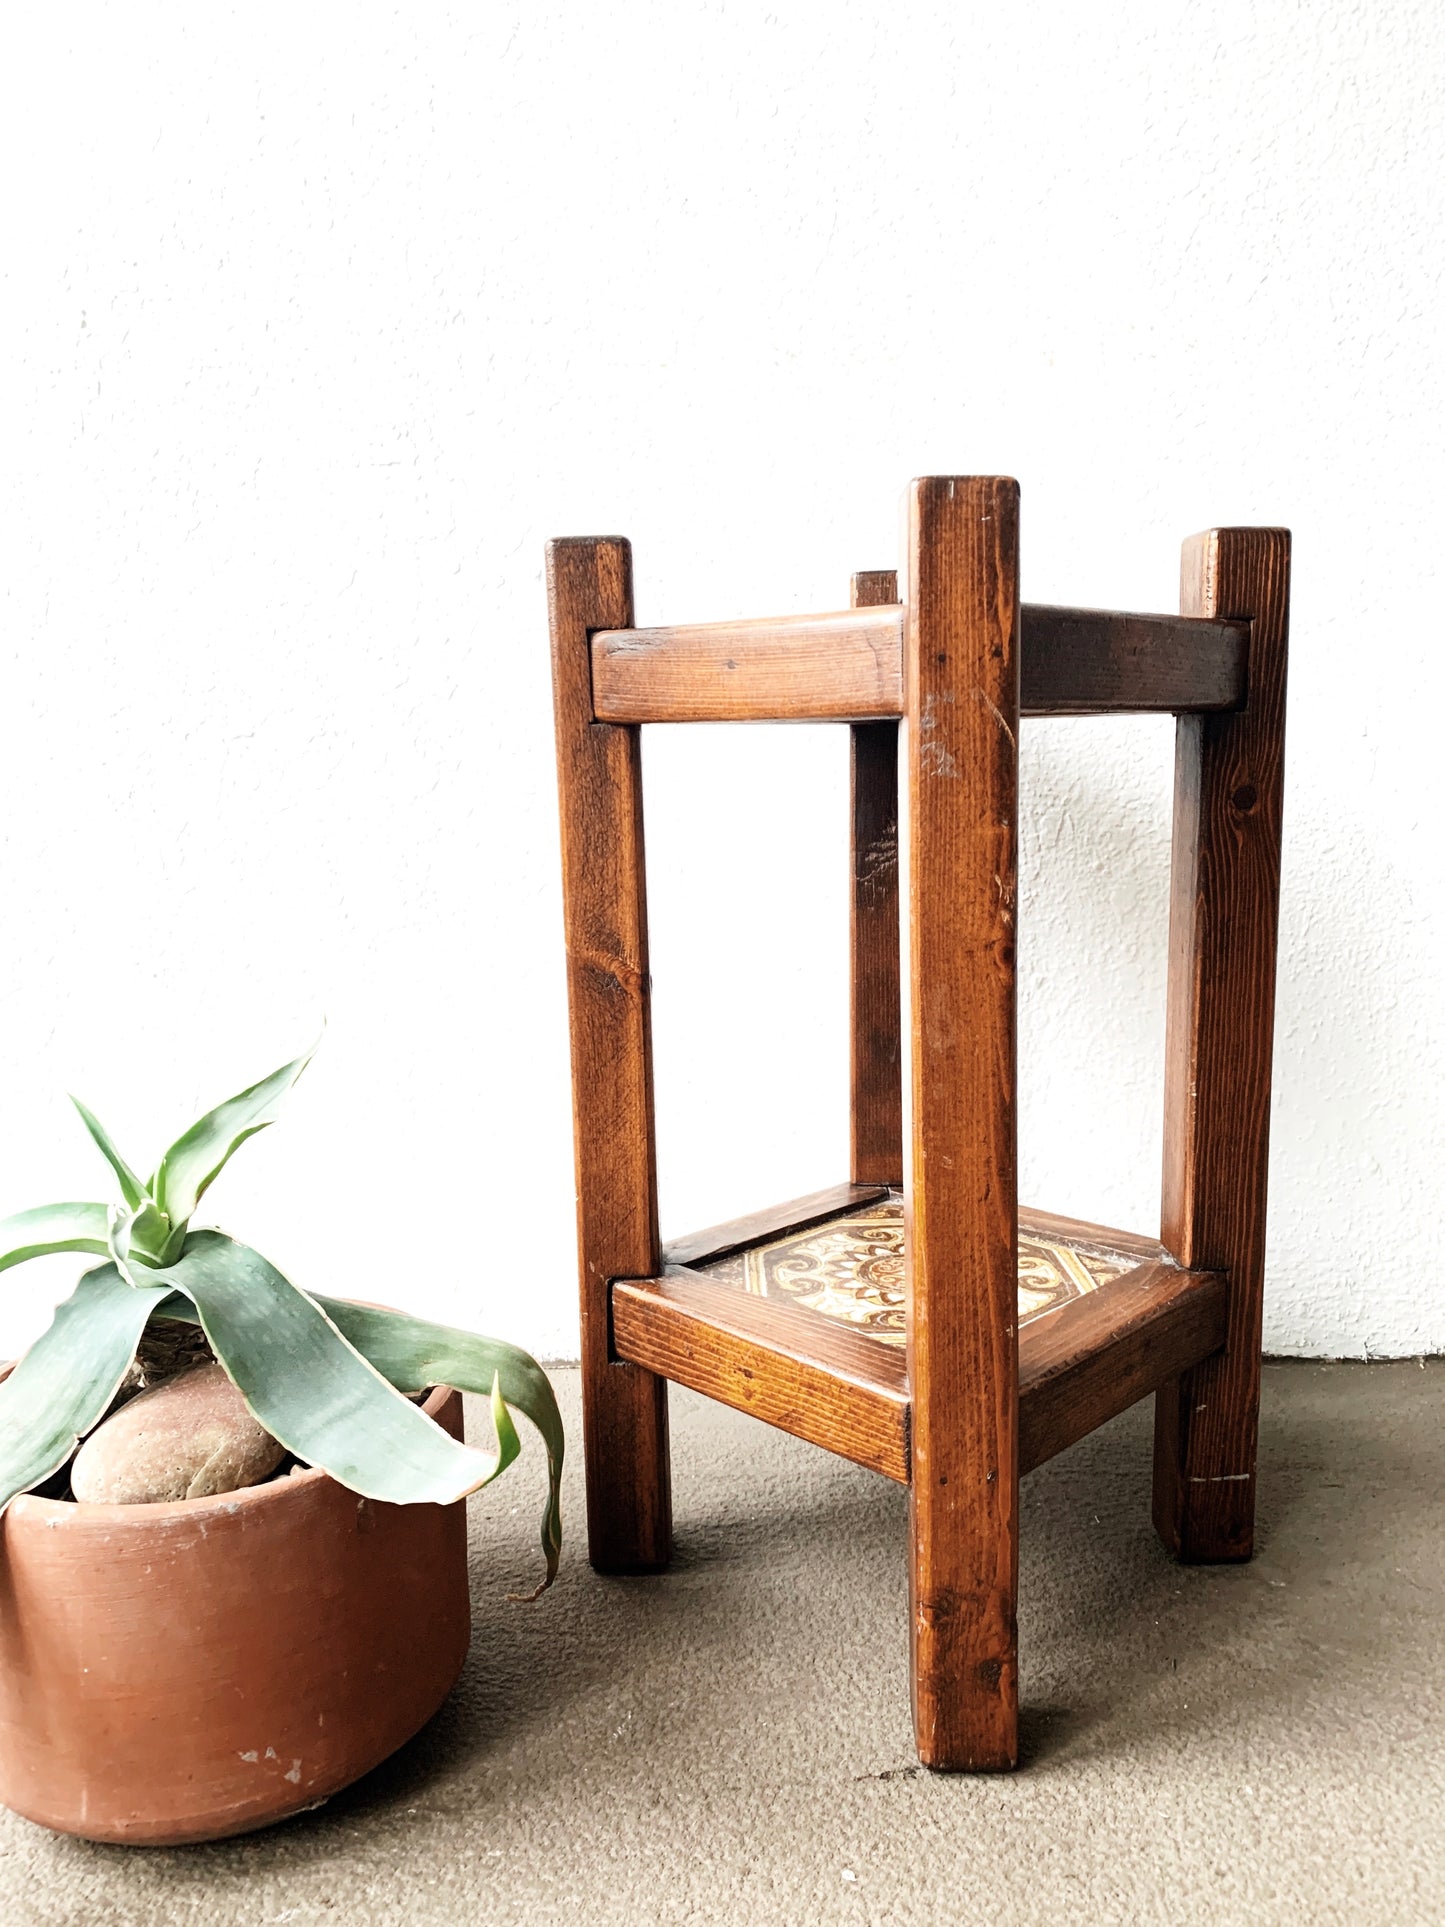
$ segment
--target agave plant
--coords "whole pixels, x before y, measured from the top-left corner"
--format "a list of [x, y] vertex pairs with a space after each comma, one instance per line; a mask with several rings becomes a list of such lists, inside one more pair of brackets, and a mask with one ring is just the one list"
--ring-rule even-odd
[[[532, 1357], [515, 1347], [411, 1316], [304, 1292], [257, 1252], [216, 1229], [191, 1227], [201, 1198], [240, 1145], [270, 1124], [311, 1056], [309, 1052], [206, 1114], [168, 1149], [151, 1177], [142, 1183], [89, 1109], [72, 1099], [119, 1184], [121, 1203], [55, 1203], [0, 1221], [0, 1270], [52, 1253], [87, 1252], [108, 1260], [84, 1275], [45, 1331], [0, 1386], [0, 1510], [65, 1466], [82, 1438], [105, 1416], [130, 1371], [143, 1337], [198, 1326], [258, 1422], [297, 1458], [368, 1498], [401, 1503], [452, 1503], [496, 1478], [521, 1451], [509, 1406], [523, 1412], [541, 1432], [549, 1458], [549, 1493], [541, 1531], [547, 1569], [538, 1593], [555, 1577], [560, 1545], [559, 1483], [564, 1451], [561, 1421], [549, 1381]], [[488, 1453], [455, 1441], [407, 1397], [437, 1383], [490, 1395], [497, 1449]]]

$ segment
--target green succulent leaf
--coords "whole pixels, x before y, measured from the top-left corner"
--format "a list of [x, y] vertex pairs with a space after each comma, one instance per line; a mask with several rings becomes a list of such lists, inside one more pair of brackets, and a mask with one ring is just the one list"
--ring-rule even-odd
[[141, 1281], [132, 1277], [129, 1268], [133, 1261], [150, 1269], [159, 1265], [167, 1245], [173, 1241], [169, 1223], [148, 1197], [139, 1211], [117, 1205], [110, 1207], [108, 1215], [108, 1248], [110, 1257], [130, 1281], [137, 1284]]
[[108, 1206], [102, 1203], [63, 1203], [33, 1208], [0, 1222], [0, 1272], [36, 1257], [64, 1252], [81, 1252], [103, 1256], [108, 1252]]
[[0, 1386], [0, 1513], [19, 1494], [32, 1489], [65, 1464], [82, 1438], [102, 1418], [125, 1377], [148, 1319], [168, 1294], [165, 1287], [133, 1288], [113, 1263], [85, 1273], [72, 1295], [57, 1308], [52, 1322]]
[[185, 1226], [173, 1227], [167, 1217], [150, 1199], [146, 1199], [141, 1209], [134, 1215], [130, 1229], [131, 1250], [148, 1265], [162, 1265], [177, 1255], [184, 1237]]
[[214, 1351], [260, 1424], [297, 1456], [364, 1496], [396, 1503], [452, 1503], [496, 1477], [517, 1456], [521, 1445], [497, 1384], [490, 1387], [499, 1448], [494, 1456], [456, 1442], [396, 1389], [348, 1341], [322, 1309], [257, 1252], [213, 1229], [190, 1233], [179, 1260], [165, 1272], [166, 1282], [189, 1297]]
[[276, 1120], [285, 1097], [314, 1055], [314, 1049], [207, 1113], [171, 1146], [160, 1163], [149, 1191], [172, 1226], [181, 1227], [191, 1218], [201, 1197], [240, 1145]]
[[[533, 1600], [555, 1580], [561, 1545], [560, 1484], [565, 1448], [563, 1428], [553, 1389], [544, 1371], [529, 1354], [513, 1346], [397, 1312], [308, 1293], [348, 1341], [400, 1392], [418, 1392], [436, 1383], [483, 1394], [499, 1392], [506, 1405], [525, 1414], [542, 1436], [548, 1456], [549, 1494], [540, 1535], [547, 1567], [543, 1580], [533, 1593], [516, 1597]], [[199, 1314], [185, 1293], [176, 1292], [160, 1306], [157, 1315], [199, 1323]]]
[[417, 1392], [432, 1384], [444, 1384], [463, 1391], [487, 1393], [495, 1380], [507, 1405], [523, 1413], [541, 1433], [548, 1456], [549, 1493], [541, 1534], [547, 1572], [536, 1592], [520, 1597], [535, 1598], [556, 1576], [561, 1544], [560, 1483], [564, 1454], [563, 1428], [553, 1389], [544, 1371], [529, 1354], [517, 1347], [397, 1312], [317, 1296], [316, 1300], [345, 1336], [400, 1392]]
[[71, 1099], [90, 1135], [116, 1175], [126, 1203], [132, 1210], [139, 1211], [148, 1198], [147, 1189], [122, 1157], [102, 1124], [83, 1102], [71, 1093]]

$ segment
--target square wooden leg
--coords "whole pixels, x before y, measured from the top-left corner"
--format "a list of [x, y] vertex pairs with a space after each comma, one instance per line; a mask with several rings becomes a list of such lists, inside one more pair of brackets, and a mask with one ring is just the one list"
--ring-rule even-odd
[[599, 1367], [591, 1357], [583, 1360], [582, 1385], [589, 1561], [600, 1574], [628, 1574], [662, 1570], [668, 1563], [672, 1552], [667, 1381], [638, 1366], [615, 1360]]
[[919, 1757], [931, 1768], [986, 1770], [1012, 1767], [1017, 1759], [1016, 1589], [1019, 1457], [1018, 1429], [1015, 893], [1019, 690], [1018, 489], [1007, 478], [941, 478], [916, 481], [910, 496], [904, 665], [902, 867], [908, 899], [904, 927], [907, 1068], [904, 1129], [908, 1371], [912, 1405], [910, 1586], [913, 1708]]
[[1012, 1769], [1018, 1761], [1017, 1635], [1015, 1609], [1017, 1562], [1017, 1519], [1004, 1524], [992, 1544], [936, 1525], [914, 1505], [910, 1507], [910, 1673], [916, 1746], [921, 1763], [935, 1770], [995, 1771]]
[[590, 1559], [601, 1572], [650, 1571], [668, 1563], [671, 1547], [666, 1381], [611, 1355], [611, 1280], [653, 1276], [660, 1267], [640, 744], [637, 728], [597, 724], [593, 716], [589, 636], [598, 627], [629, 625], [633, 615], [631, 551], [625, 539], [607, 537], [561, 540], [548, 545], [548, 572], [573, 1073], [585, 1458]]
[[1184, 545], [1180, 609], [1185, 615], [1250, 620], [1248, 699], [1238, 710], [1179, 718], [1177, 734], [1170, 929], [1162, 1241], [1179, 1264], [1228, 1274], [1227, 1345], [1156, 1395], [1154, 1521], [1163, 1543], [1185, 1561], [1247, 1560], [1253, 1545], [1281, 828], [1290, 538], [1281, 528], [1209, 530]]

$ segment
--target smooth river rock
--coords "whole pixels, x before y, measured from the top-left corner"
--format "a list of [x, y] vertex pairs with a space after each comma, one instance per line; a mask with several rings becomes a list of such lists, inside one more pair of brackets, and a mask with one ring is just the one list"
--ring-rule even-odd
[[75, 1499], [85, 1502], [132, 1504], [206, 1497], [259, 1483], [274, 1473], [286, 1451], [248, 1412], [240, 1394], [219, 1363], [194, 1368], [136, 1396], [104, 1422], [83, 1442], [72, 1464], [71, 1485]]

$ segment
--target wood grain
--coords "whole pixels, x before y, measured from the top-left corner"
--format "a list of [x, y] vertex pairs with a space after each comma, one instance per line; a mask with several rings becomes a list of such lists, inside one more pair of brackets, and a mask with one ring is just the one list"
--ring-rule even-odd
[[664, 722], [797, 719], [842, 721], [899, 716], [901, 708], [900, 611], [886, 608], [727, 623], [598, 633], [592, 640], [594, 709], [599, 718], [651, 723]]
[[620, 537], [552, 541], [547, 552], [571, 1033], [580, 1280], [583, 1423], [590, 1558], [600, 1572], [659, 1569], [671, 1555], [671, 1522], [666, 1381], [636, 1365], [613, 1360], [610, 1345], [610, 1285], [612, 1278], [654, 1274], [659, 1265], [640, 750], [637, 730], [592, 721], [588, 631], [632, 621], [631, 551]]
[[[901, 1186], [903, 1169], [898, 831], [898, 725], [893, 722], [854, 723], [850, 732], [850, 1167], [854, 1183]], [[851, 602], [854, 608], [895, 604], [897, 600], [897, 573], [888, 570], [861, 572], [852, 578]]]
[[[662, 1249], [665, 1264], [688, 1268], [698, 1267], [751, 1247], [825, 1222], [899, 1192], [902, 1186], [879, 1183], [842, 1183], [761, 1209], [670, 1241]], [[1019, 1230], [1072, 1245], [1093, 1246], [1113, 1253], [1135, 1256], [1142, 1265], [1168, 1256], [1159, 1239], [1020, 1204], [1018, 1214]]]
[[614, 1335], [619, 1355], [903, 1483], [909, 1478], [908, 1393], [903, 1353], [814, 1312], [754, 1295], [683, 1269], [652, 1280], [617, 1283], [613, 1288]]
[[[1280, 824], [1289, 541], [1282, 530], [1220, 530], [1187, 544], [1179, 617], [1019, 605], [1017, 485], [1002, 478], [931, 478], [912, 485], [902, 586], [888, 570], [855, 576], [849, 612], [641, 631], [633, 626], [629, 549], [616, 537], [554, 544], [549, 552], [572, 1025], [583, 1315], [584, 1424], [592, 1559], [603, 1571], [660, 1566], [671, 1549], [665, 1381], [672, 1378], [910, 1485], [910, 1631], [918, 1756], [934, 1768], [1006, 1768], [1017, 1761], [1016, 1627], [1018, 1476], [1155, 1389], [1155, 1520], [1163, 1539], [1186, 1559], [1245, 1558], [1252, 1544]], [[779, 719], [852, 723], [851, 1182], [658, 1247], [638, 726], [645, 722]], [[1164, 1196], [1160, 1241], [1017, 1207], [1015, 918], [1019, 716], [1179, 712], [1171, 920]], [[901, 1187], [905, 1206], [906, 1352], [795, 1305], [756, 1296], [687, 1269], [844, 1214]], [[1018, 1331], [1016, 1248], [1019, 1228], [1135, 1258], [1134, 1269]]]
[[1151, 1262], [1168, 1255], [1159, 1240], [1027, 1206], [1019, 1206], [1019, 1230], [1072, 1245], [1094, 1246], [1123, 1255], [1135, 1255], [1141, 1263]]
[[1221, 1274], [1184, 1271], [1165, 1261], [1142, 1265], [1024, 1326], [1019, 1337], [1020, 1467], [1025, 1474], [1216, 1350], [1225, 1342], [1227, 1287]]
[[1163, 1542], [1187, 1561], [1248, 1559], [1253, 1540], [1282, 802], [1290, 540], [1285, 530], [1236, 528], [1209, 531], [1184, 545], [1181, 603], [1187, 613], [1251, 620], [1248, 699], [1242, 711], [1226, 716], [1181, 719], [1177, 737], [1168, 996], [1162, 1242], [1182, 1265], [1229, 1273], [1229, 1324], [1225, 1352], [1161, 1390], [1156, 1403], [1154, 1518]]
[[669, 1242], [664, 1248], [664, 1262], [669, 1266], [690, 1268], [714, 1261], [744, 1249], [832, 1219], [876, 1201], [887, 1194], [886, 1186], [841, 1184], [754, 1212]]
[[909, 501], [906, 596], [903, 859], [906, 896], [904, 984], [910, 1057], [905, 1098], [908, 1372], [913, 1399], [913, 1480], [910, 1490], [913, 1705], [919, 1757], [929, 1767], [985, 1769], [1010, 1768], [1017, 1759], [1016, 1627], [1018, 1454], [1015, 934], [1019, 640], [1017, 483], [1001, 478], [930, 478], [913, 483]]
[[[717, 624], [599, 632], [592, 639], [595, 716], [600, 720], [629, 723], [759, 720], [868, 721], [902, 714], [904, 610], [898, 606], [860, 606], [854, 611]], [[1228, 711], [1243, 699], [1249, 623], [1028, 605], [1022, 611], [1021, 711], [1030, 716]]]
[[1186, 621], [1170, 616], [1025, 604], [1022, 614], [1021, 704], [1024, 715], [1209, 712], [1236, 708], [1244, 699], [1249, 630], [1247, 622]]
[[[614, 1342], [620, 1356], [905, 1484], [911, 1477], [910, 1394], [903, 1350], [803, 1306], [762, 1297], [680, 1267], [656, 1279], [618, 1282], [613, 1287]], [[1020, 1470], [1032, 1470], [1223, 1344], [1227, 1307], [1226, 1281], [1218, 1274], [1184, 1272], [1166, 1261], [1143, 1265], [1023, 1327], [1019, 1335]]]

